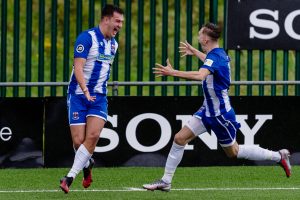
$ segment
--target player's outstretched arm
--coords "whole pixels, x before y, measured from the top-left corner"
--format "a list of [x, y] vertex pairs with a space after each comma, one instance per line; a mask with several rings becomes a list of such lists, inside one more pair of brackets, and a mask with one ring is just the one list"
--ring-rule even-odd
[[184, 71], [174, 70], [174, 69], [170, 63], [168, 58], [166, 62], [167, 64], [166, 66], [156, 63], [156, 67], [154, 68], [153, 69], [153, 73], [157, 76], [155, 77], [168, 76], [172, 76], [181, 78], [185, 79], [196, 80], [200, 81], [205, 79], [208, 74], [209, 76], [210, 72], [210, 71], [204, 68], [200, 68], [199, 71]]
[[193, 55], [197, 56], [200, 60], [204, 62], [205, 58], [206, 58], [206, 54], [205, 54], [197, 49], [195, 48], [186, 41], [184, 42], [180, 42], [179, 51], [181, 53], [181, 57], [183, 57], [187, 55]]

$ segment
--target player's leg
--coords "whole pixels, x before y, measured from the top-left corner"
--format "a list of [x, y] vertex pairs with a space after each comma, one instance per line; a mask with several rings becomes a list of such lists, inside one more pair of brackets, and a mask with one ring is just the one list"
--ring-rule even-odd
[[[100, 95], [98, 94], [94, 103], [91, 103], [91, 106], [88, 112], [86, 131], [86, 137], [84, 143], [84, 145], [90, 153], [91, 154], [93, 154], [95, 148], [100, 137], [101, 132], [107, 120], [107, 100], [105, 95]], [[88, 163], [87, 163], [83, 169], [83, 177], [82, 184], [84, 188], [88, 188], [91, 184], [93, 180], [92, 179], [92, 169], [95, 163], [93, 159], [94, 158], [90, 158]]]
[[70, 129], [72, 141], [73, 143], [73, 147], [75, 151], [75, 155], [77, 151], [81, 144], [83, 144], [85, 137], [85, 126], [86, 128], [85, 124], [81, 125], [81, 124], [78, 125], [77, 124], [71, 125], [70, 124]]
[[237, 128], [239, 128], [239, 124], [235, 121], [235, 117], [234, 112], [230, 112], [232, 113], [227, 113], [223, 115], [216, 117], [214, 121], [214, 127], [213, 129], [217, 136], [220, 144], [223, 148], [227, 156], [231, 158], [235, 157], [244, 159], [260, 161], [263, 160], [269, 160], [274, 161], [280, 164], [284, 169], [286, 173], [287, 177], [289, 177], [291, 173], [291, 169], [289, 161], [289, 154], [288, 150], [273, 151], [266, 149], [260, 147], [256, 145], [239, 145], [236, 141], [236, 136]]
[[65, 193], [69, 193], [69, 188], [76, 176], [80, 171], [82, 169], [81, 166], [87, 164], [85, 163], [89, 160], [85, 158], [89, 155], [87, 151], [82, 144], [84, 142], [86, 125], [86, 114], [87, 114], [85, 105], [82, 102], [82, 98], [86, 98], [82, 95], [68, 95], [68, 115], [69, 121], [72, 140], [74, 149], [77, 149], [75, 155], [74, 161], [71, 169], [67, 175], [60, 180], [60, 187]]
[[[100, 135], [101, 132], [105, 124], [105, 122], [104, 120], [97, 117], [88, 117], [87, 119], [87, 123], [86, 138], [84, 144], [85, 148], [86, 147], [92, 157], [92, 155], [99, 139]], [[83, 169], [83, 177], [82, 184], [84, 188], [88, 188], [91, 184], [93, 180], [92, 179], [92, 169], [94, 165], [94, 161], [93, 158], [90, 157], [90, 162], [89, 166], [85, 166]]]
[[62, 178], [60, 182], [61, 182], [60, 186], [62, 190], [66, 193], [70, 192], [69, 191], [69, 188], [75, 178], [78, 174], [83, 168], [91, 157], [91, 155], [89, 152], [82, 143], [82, 135], [85, 135], [85, 130], [86, 126], [84, 125], [72, 125], [71, 128], [71, 133], [73, 141], [75, 147], [79, 145], [79, 148], [77, 149], [72, 167], [67, 175], [63, 178]]
[[201, 119], [194, 117], [192, 117], [186, 125], [175, 135], [173, 144], [169, 153], [165, 167], [165, 169], [163, 177], [159, 180], [149, 184], [145, 184], [144, 183], [143, 188], [150, 190], [156, 190], [169, 191], [171, 187], [172, 178], [173, 178], [175, 171], [177, 167], [181, 161], [183, 156], [185, 145], [195, 138], [196, 137], [204, 132], [206, 132], [206, 129], [203, 124]]
[[196, 137], [190, 129], [186, 126], [185, 126], [174, 136], [174, 141], [171, 148], [166, 162], [164, 174], [162, 178], [163, 181], [167, 183], [171, 183], [174, 174], [177, 167], [181, 161], [183, 156], [185, 145], [187, 144]]
[[171, 182], [176, 169], [182, 159], [184, 151], [185, 144], [186, 144], [196, 136], [192, 133], [192, 132], [188, 127], [184, 126], [175, 136], [173, 144], [168, 155], [167, 161], [166, 162], [165, 169], [163, 177], [159, 180], [149, 184], [145, 184], [144, 183], [143, 188], [150, 190], [156, 190], [169, 191], [171, 187]]
[[69, 120], [72, 139], [74, 148], [77, 149], [76, 151], [73, 165], [67, 176], [68, 177], [72, 177], [74, 180], [77, 175], [87, 163], [91, 156], [91, 155], [86, 147], [85, 148], [84, 142], [86, 138], [86, 131], [88, 123], [87, 119], [88, 109], [87, 105], [88, 103], [84, 95], [70, 95], [70, 99], [68, 102], [69, 116]]
[[236, 141], [232, 146], [224, 147], [223, 148], [227, 156], [231, 158], [236, 157], [240, 159], [245, 159], [258, 161], [267, 160], [275, 161], [276, 162], [282, 166], [285, 172], [287, 177], [290, 177], [291, 173], [291, 166], [289, 160], [289, 158], [290, 154], [288, 150], [284, 149], [283, 149], [279, 151], [273, 151], [266, 149], [260, 147], [256, 145], [238, 145]]
[[90, 154], [93, 154], [95, 148], [99, 139], [100, 135], [101, 132], [106, 122], [102, 119], [98, 117], [94, 116], [89, 116], [88, 118], [87, 116], [86, 134], [86, 136], [83, 144], [86, 148]]
[[279, 152], [277, 152], [265, 149], [260, 147], [256, 145], [238, 145], [238, 143], [236, 141], [233, 145], [229, 146], [223, 146], [223, 148], [227, 156], [231, 158], [240, 158], [244, 159], [260, 161], [263, 160], [271, 160], [277, 162], [278, 162], [281, 160], [281, 156]]

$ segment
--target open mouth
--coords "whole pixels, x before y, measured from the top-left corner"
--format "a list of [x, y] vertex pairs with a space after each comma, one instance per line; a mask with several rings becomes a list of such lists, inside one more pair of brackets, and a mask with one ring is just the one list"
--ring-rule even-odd
[[114, 28], [113, 30], [113, 34], [116, 35], [118, 33], [119, 29], [118, 28]]

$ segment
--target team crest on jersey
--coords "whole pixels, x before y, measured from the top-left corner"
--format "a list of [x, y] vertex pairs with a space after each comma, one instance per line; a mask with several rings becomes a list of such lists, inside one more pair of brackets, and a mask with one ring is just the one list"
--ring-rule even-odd
[[213, 63], [213, 60], [209, 59], [205, 59], [204, 64], [205, 65], [211, 67]]
[[78, 53], [82, 53], [84, 50], [84, 46], [82, 44], [78, 44], [80, 45], [77, 45], [76, 50]]
[[72, 115], [72, 119], [74, 120], [78, 120], [79, 118], [79, 113], [77, 112], [73, 112]]
[[103, 46], [103, 42], [100, 42], [100, 46], [102, 47]]
[[114, 52], [115, 52], [115, 45], [112, 44], [111, 47], [111, 51]]

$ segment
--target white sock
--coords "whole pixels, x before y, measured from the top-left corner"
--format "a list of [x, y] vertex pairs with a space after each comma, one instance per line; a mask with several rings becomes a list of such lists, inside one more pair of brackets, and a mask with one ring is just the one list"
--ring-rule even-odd
[[165, 169], [164, 176], [163, 174], [162, 180], [167, 183], [171, 183], [173, 176], [177, 167], [181, 161], [183, 156], [185, 146], [181, 146], [173, 142], [173, 144], [169, 153], [166, 164]]
[[[88, 160], [84, 167], [84, 168], [88, 168], [90, 164], [90, 161]], [[76, 155], [77, 150], [73, 145], [74, 154], [75, 153]]]
[[281, 154], [280, 156], [279, 152], [275, 152], [270, 150], [265, 149], [255, 145], [239, 145], [239, 151], [237, 157], [237, 158], [241, 158], [251, 160], [255, 160], [259, 161], [266, 160], [271, 160], [277, 162], [279, 162], [281, 159]]
[[88, 160], [85, 165], [84, 168], [88, 168], [90, 164], [90, 161]]
[[92, 154], [91, 155], [83, 144], [82, 143], [78, 149], [75, 155], [75, 157], [73, 165], [67, 176], [75, 178], [78, 173], [80, 172], [89, 160], [91, 158]]

